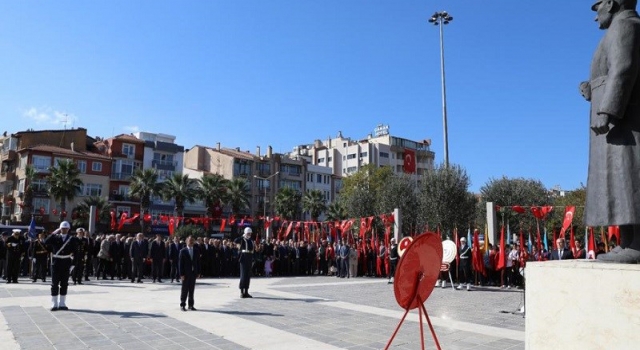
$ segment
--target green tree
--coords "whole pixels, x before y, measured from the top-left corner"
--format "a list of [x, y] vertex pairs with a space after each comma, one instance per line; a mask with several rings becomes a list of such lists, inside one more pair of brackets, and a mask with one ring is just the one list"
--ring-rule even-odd
[[33, 183], [37, 176], [37, 173], [35, 169], [32, 165], [27, 165], [25, 171], [25, 187], [23, 199], [23, 205], [21, 219], [23, 223], [30, 223], [34, 211], [33, 204], [34, 197], [33, 188]]
[[346, 211], [342, 205], [339, 201], [337, 201], [330, 203], [327, 207], [327, 221], [339, 221], [347, 219], [347, 215]]
[[277, 193], [275, 197], [275, 203], [274, 207], [277, 215], [286, 220], [292, 220], [297, 219], [300, 211], [301, 194], [297, 191], [289, 187], [282, 187]]
[[409, 235], [414, 232], [421, 233], [423, 228], [417, 226], [418, 213], [420, 212], [419, 203], [418, 192], [416, 188], [416, 183], [410, 176], [402, 174], [398, 175], [394, 175], [389, 177], [385, 185], [380, 188], [376, 202], [376, 213], [391, 213], [396, 208], [400, 209], [402, 224], [402, 235]]
[[166, 182], [162, 183], [161, 192], [163, 199], [168, 201], [173, 199], [175, 202], [174, 210], [178, 217], [183, 217], [185, 202], [193, 202], [196, 200], [198, 192], [197, 187], [197, 183], [195, 179], [191, 179], [188, 175], [184, 175], [180, 173], [174, 173]]
[[245, 209], [250, 207], [250, 194], [249, 185], [247, 180], [243, 178], [235, 178], [227, 183], [227, 201], [231, 208], [233, 215], [238, 215]]
[[140, 217], [141, 232], [145, 232], [144, 227], [144, 216], [148, 213], [151, 203], [152, 196], [160, 194], [161, 185], [158, 181], [158, 175], [155, 169], [144, 169], [146, 170], [136, 169], [131, 177], [130, 190], [130, 195], [139, 199], [141, 218]]
[[60, 221], [64, 220], [64, 215], [66, 212], [67, 203], [71, 201], [81, 192], [83, 184], [82, 180], [79, 177], [79, 171], [73, 161], [69, 160], [58, 160], [56, 165], [49, 168], [49, 176], [47, 180], [49, 187], [48, 192], [54, 199], [60, 203]]
[[325, 212], [327, 207], [325, 201], [322, 191], [315, 189], [316, 190], [307, 191], [302, 198], [302, 206], [303, 210], [309, 213], [311, 217], [312, 221], [318, 221], [318, 217], [324, 212]]
[[418, 222], [419, 226], [424, 227], [429, 226], [432, 230], [434, 226], [439, 225], [442, 233], [452, 232], [455, 227], [462, 228], [466, 228], [473, 225], [475, 217], [476, 200], [474, 195], [469, 192], [470, 180], [465, 170], [458, 165], [450, 164], [448, 168], [442, 164], [437, 166], [432, 170], [427, 172], [422, 179], [419, 196], [420, 212], [418, 215]]
[[96, 222], [97, 226], [101, 228], [97, 231], [105, 230], [110, 221], [111, 214], [110, 216], [111, 207], [107, 199], [99, 196], [92, 196], [84, 199], [82, 203], [81, 203], [74, 208], [72, 213], [73, 221], [72, 225], [75, 227], [81, 227], [88, 228], [90, 219], [90, 206], [96, 206], [96, 211], [98, 215]]
[[394, 175], [391, 167], [385, 167], [379, 168], [372, 164], [362, 167], [359, 171], [352, 175], [343, 179], [344, 185], [340, 194], [340, 200], [349, 217], [355, 218], [371, 216], [378, 214], [378, 209], [376, 206], [376, 202], [380, 197], [379, 193]]
[[[498, 220], [505, 220], [504, 225], [508, 222], [512, 232], [521, 229], [525, 230], [536, 227], [536, 222], [530, 210], [530, 206], [542, 206], [551, 204], [549, 192], [539, 180], [520, 178], [512, 178], [503, 177], [499, 179], [490, 179], [480, 190], [482, 196], [482, 200], [478, 209], [479, 216], [478, 220], [486, 221], [486, 202], [492, 202], [496, 205], [501, 207], [498, 213]], [[522, 206], [527, 212], [519, 214], [511, 209], [514, 206]]]
[[207, 174], [198, 180], [198, 198], [202, 199], [207, 209], [207, 215], [210, 219], [213, 216], [216, 206], [220, 205], [221, 206], [229, 201], [229, 196], [228, 187], [229, 181], [220, 175], [218, 174]]

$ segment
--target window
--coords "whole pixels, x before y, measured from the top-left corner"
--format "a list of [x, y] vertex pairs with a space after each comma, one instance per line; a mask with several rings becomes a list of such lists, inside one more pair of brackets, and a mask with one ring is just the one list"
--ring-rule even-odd
[[118, 192], [118, 194], [125, 196], [128, 196], [130, 191], [130, 187], [126, 185], [119, 185]]
[[47, 215], [49, 214], [50, 206], [50, 199], [48, 198], [40, 198], [36, 197], [33, 199], [33, 203], [34, 213], [38, 213], [43, 215]]
[[356, 153], [351, 153], [353, 154], [348, 154], [347, 157], [347, 159], [355, 159], [356, 157]]
[[330, 176], [326, 175], [325, 175], [324, 179], [324, 183], [327, 184], [331, 183], [330, 182]]
[[82, 160], [78, 160], [77, 163], [77, 167], [80, 173], [86, 173], [86, 165], [87, 167], [86, 161]]
[[271, 172], [271, 168], [269, 163], [258, 163], [257, 165], [257, 169], [260, 174], [268, 174]]
[[343, 143], [343, 147], [347, 148], [345, 147], [347, 147], [347, 143], [345, 143], [347, 142]]
[[357, 169], [357, 167], [353, 166], [355, 167], [348, 167], [346, 172], [349, 173], [355, 172]]
[[19, 192], [23, 192], [24, 194], [25, 189], [25, 185], [26, 179], [20, 179], [18, 185], [18, 190]]
[[270, 188], [270, 180], [258, 179], [256, 179], [256, 183], [258, 190], [263, 191], [267, 190], [268, 192]]
[[332, 157], [328, 157], [327, 160], [327, 162], [331, 162], [332, 161]]
[[301, 166], [297, 165], [289, 164], [282, 164], [281, 167], [281, 172], [292, 176], [299, 176], [301, 173]]
[[311, 173], [307, 173], [307, 182], [311, 182], [312, 184], [313, 180], [313, 174]]
[[55, 157], [53, 163], [56, 168], [59, 164], [59, 163], [63, 162], [70, 161], [70, 159], [66, 158]]
[[318, 161], [318, 163], [324, 163], [325, 159], [323, 158], [319, 158]]
[[40, 172], [44, 171], [48, 171], [48, 169], [51, 165], [51, 157], [42, 156], [38, 156], [34, 155], [32, 158], [32, 164], [36, 171], [40, 171]]
[[82, 191], [82, 195], [87, 196], [101, 196], [102, 194], [102, 184], [84, 184]]
[[316, 178], [317, 182], [316, 180], [317, 183], [322, 183], [322, 176], [321, 174], [317, 174]]
[[92, 162], [92, 171], [97, 172], [101, 172], [102, 170], [102, 163], [100, 162], [94, 162], [96, 161]]
[[368, 156], [368, 152], [361, 152], [360, 155], [361, 159], [362, 157], [366, 157]]
[[236, 160], [234, 163], [234, 176], [250, 176], [251, 174], [251, 165], [252, 164], [247, 161], [241, 160]]
[[125, 143], [122, 147], [122, 153], [126, 156], [130, 158], [133, 158], [135, 154], [135, 145]]
[[281, 180], [280, 183], [280, 188], [288, 187], [289, 188], [299, 191], [301, 191], [302, 186], [300, 181], [285, 180]]
[[379, 158], [389, 158], [389, 153], [385, 152], [380, 152], [379, 156], [381, 157]]
[[32, 191], [37, 192], [45, 192], [47, 191], [49, 186], [48, 185], [46, 179], [36, 179], [30, 184]]

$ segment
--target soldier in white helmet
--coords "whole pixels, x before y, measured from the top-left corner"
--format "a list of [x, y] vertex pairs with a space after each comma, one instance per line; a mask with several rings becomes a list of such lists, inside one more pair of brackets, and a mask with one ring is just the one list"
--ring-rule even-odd
[[77, 238], [69, 234], [70, 229], [70, 225], [67, 221], [63, 221], [58, 229], [53, 232], [45, 241], [48, 251], [52, 252], [52, 280], [51, 288], [52, 304], [51, 311], [64, 310], [68, 310], [66, 303], [66, 299], [69, 276], [73, 265], [73, 255], [77, 248]]
[[238, 249], [240, 268], [240, 279], [239, 286], [241, 293], [241, 298], [253, 298], [248, 292], [250, 283], [251, 271], [253, 260], [254, 245], [251, 239], [252, 231], [250, 227], [244, 228], [244, 233], [242, 237], [239, 237], [234, 241]]

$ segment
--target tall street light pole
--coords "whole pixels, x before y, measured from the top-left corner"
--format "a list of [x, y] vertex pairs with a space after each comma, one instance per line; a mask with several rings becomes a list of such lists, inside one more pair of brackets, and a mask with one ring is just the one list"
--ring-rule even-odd
[[453, 17], [449, 15], [445, 10], [440, 12], [435, 12], [428, 21], [439, 27], [440, 41], [441, 70], [442, 105], [443, 121], [444, 147], [444, 157], [445, 167], [449, 168], [448, 138], [447, 116], [446, 97], [445, 71], [444, 48], [444, 43], [443, 30], [444, 26], [453, 20]]
[[[263, 205], [263, 220], [267, 220], [266, 216], [266, 212], [267, 192], [267, 186], [263, 183], [264, 192]], [[279, 171], [267, 177], [260, 177], [256, 175], [253, 176], [254, 178], [259, 179], [265, 181], [265, 182], [279, 174]], [[265, 238], [268, 242], [269, 238], [266, 234], [265, 234]]]

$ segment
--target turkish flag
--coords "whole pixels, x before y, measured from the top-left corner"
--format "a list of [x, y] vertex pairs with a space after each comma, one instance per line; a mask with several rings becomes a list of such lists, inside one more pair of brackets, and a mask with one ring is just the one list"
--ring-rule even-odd
[[564, 239], [566, 230], [571, 226], [573, 218], [575, 211], [575, 206], [566, 206], [563, 224], [561, 229], [559, 237]]
[[405, 149], [403, 154], [404, 164], [404, 172], [406, 173], [410, 173], [412, 174], [416, 172], [416, 162], [415, 151], [410, 149]]

